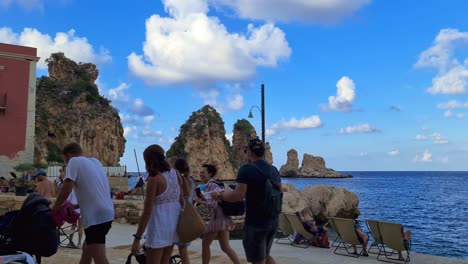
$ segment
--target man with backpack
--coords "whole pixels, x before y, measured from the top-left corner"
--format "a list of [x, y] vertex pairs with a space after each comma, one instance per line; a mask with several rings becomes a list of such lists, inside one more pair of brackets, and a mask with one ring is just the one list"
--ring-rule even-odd
[[225, 191], [218, 193], [212, 194], [213, 199], [231, 202], [242, 201], [245, 197], [246, 205], [246, 213], [244, 227], [244, 233], [243, 244], [248, 262], [261, 264], [265, 263], [270, 264], [276, 263], [274, 259], [270, 256], [270, 251], [278, 226], [282, 203], [282, 191], [280, 175], [276, 167], [272, 166], [264, 160], [265, 145], [259, 138], [251, 139], [245, 153], [248, 154], [250, 163], [244, 165], [239, 169], [236, 181], [236, 188], [232, 191]]
[[76, 143], [70, 143], [63, 148], [63, 154], [67, 163], [65, 179], [56, 200], [53, 210], [58, 211], [63, 205], [73, 189], [76, 196], [81, 213], [81, 219], [85, 234], [85, 240], [82, 249], [82, 254], [80, 264], [91, 264], [93, 260], [97, 264], [108, 264], [105, 245], [106, 241], [106, 236], [110, 229], [114, 218], [114, 206], [109, 192], [110, 188], [106, 173], [101, 163], [96, 159], [83, 156], [81, 146]]

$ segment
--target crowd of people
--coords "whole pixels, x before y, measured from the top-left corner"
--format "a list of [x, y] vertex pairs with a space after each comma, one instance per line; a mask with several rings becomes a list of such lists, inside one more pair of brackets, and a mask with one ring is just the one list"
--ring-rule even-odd
[[[230, 202], [245, 201], [245, 215], [243, 241], [244, 251], [248, 262], [272, 264], [276, 263], [270, 253], [273, 241], [278, 229], [282, 200], [282, 191], [281, 179], [278, 169], [264, 160], [265, 152], [265, 145], [259, 138], [253, 138], [245, 149], [250, 161], [239, 168], [234, 189], [221, 188], [217, 182], [218, 172], [214, 164], [202, 164], [199, 177], [204, 184], [204, 194], [196, 192], [194, 179], [190, 174], [190, 169], [186, 160], [177, 158], [172, 169], [166, 159], [164, 149], [158, 145], [150, 145], [142, 152], [147, 173], [146, 190], [143, 209], [138, 226], [133, 236], [131, 251], [133, 255], [140, 255], [143, 247], [146, 254], [146, 263], [169, 263], [174, 246], [177, 245], [183, 264], [190, 263], [188, 252], [189, 243], [183, 243], [178, 239], [177, 224], [185, 201], [206, 206], [209, 210], [209, 220], [202, 238], [202, 264], [209, 264], [211, 257], [210, 246], [214, 240], [218, 239], [220, 247], [233, 263], [240, 263], [239, 254], [230, 247], [230, 232], [235, 227], [231, 217], [224, 214], [219, 202]], [[58, 190], [55, 202], [51, 204], [52, 213], [57, 212], [68, 202], [80, 213], [80, 218], [75, 227], [80, 230], [77, 247], [82, 247], [81, 264], [105, 264], [109, 263], [106, 253], [106, 238], [114, 219], [114, 206], [109, 191], [109, 183], [104, 168], [98, 159], [83, 156], [82, 147], [76, 143], [70, 143], [63, 148], [63, 153], [67, 166], [65, 170], [61, 170], [55, 184], [48, 180], [45, 171], [38, 171], [34, 176], [37, 180], [37, 193], [49, 198]], [[327, 226], [318, 226], [313, 219], [306, 221], [301, 218], [305, 229], [314, 235], [327, 234]], [[368, 241], [368, 236], [357, 228], [356, 231], [365, 246]], [[275, 190], [281, 195], [275, 198]], [[409, 239], [410, 234], [405, 234], [405, 239]], [[85, 238], [82, 244], [82, 232]]]

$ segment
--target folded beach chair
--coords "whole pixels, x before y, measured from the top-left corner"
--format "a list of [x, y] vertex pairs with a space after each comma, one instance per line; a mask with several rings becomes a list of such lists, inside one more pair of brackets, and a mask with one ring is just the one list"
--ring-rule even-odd
[[[278, 237], [276, 241], [276, 243], [281, 244], [288, 244], [292, 245], [294, 241], [294, 230], [284, 213], [281, 213], [279, 217], [279, 229], [282, 233], [282, 237]], [[281, 242], [284, 240], [286, 242]]]
[[71, 224], [66, 222], [65, 224], [60, 227], [59, 228], [60, 242], [59, 246], [61, 247], [70, 248], [78, 248], [76, 244], [73, 242], [73, 238], [76, 232], [77, 234], [79, 230], [77, 225], [75, 224]]
[[[328, 217], [328, 221], [332, 227], [334, 227], [337, 234], [340, 240], [334, 251], [335, 254], [353, 257], [358, 257], [362, 255], [364, 248], [362, 244], [359, 240], [359, 237], [356, 231], [355, 226], [355, 220], [351, 219], [332, 217]], [[358, 254], [354, 254], [354, 253], [348, 250], [353, 247], [362, 247]], [[342, 253], [344, 248], [347, 253]]]
[[316, 238], [315, 237], [315, 236], [307, 231], [302, 224], [302, 223], [297, 215], [288, 213], [284, 213], [287, 219], [296, 233], [300, 235], [301, 238], [299, 239], [294, 238], [294, 240], [292, 244], [291, 243], [292, 246], [306, 248], [313, 245], [309, 242]]
[[[382, 242], [382, 246], [379, 252], [377, 259], [381, 261], [393, 263], [406, 263], [410, 261], [410, 257], [411, 241], [403, 241], [403, 226], [398, 223], [385, 222], [381, 221], [377, 221], [378, 229]], [[406, 251], [406, 258], [400, 259], [398, 257], [390, 257], [396, 252], [401, 251], [403, 256], [403, 251]], [[384, 254], [385, 258], [381, 257]], [[388, 251], [391, 249], [393, 251]]]

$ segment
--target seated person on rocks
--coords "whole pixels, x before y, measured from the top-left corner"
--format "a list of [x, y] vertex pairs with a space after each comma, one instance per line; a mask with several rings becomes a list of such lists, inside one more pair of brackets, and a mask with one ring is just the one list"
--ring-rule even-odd
[[328, 232], [328, 228], [326, 227], [328, 223], [323, 224], [325, 225], [319, 226], [317, 225], [315, 219], [313, 218], [309, 220], [305, 220], [299, 212], [295, 212], [301, 222], [305, 230], [315, 236], [315, 239], [312, 241], [308, 241], [312, 244], [316, 246], [323, 247], [329, 247]]

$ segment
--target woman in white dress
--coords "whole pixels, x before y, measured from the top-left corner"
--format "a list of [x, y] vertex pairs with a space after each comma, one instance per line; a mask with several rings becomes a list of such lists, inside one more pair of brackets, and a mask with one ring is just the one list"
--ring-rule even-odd
[[134, 235], [134, 241], [132, 247], [132, 252], [135, 256], [139, 253], [140, 245], [140, 241], [144, 233], [146, 233], [146, 239], [145, 243], [147, 254], [146, 259], [146, 263], [157, 264], [162, 263], [166, 264], [169, 263], [173, 248], [174, 243], [178, 241], [177, 231], [177, 226], [183, 199], [176, 170], [172, 169], [165, 159], [164, 150], [158, 145], [151, 145], [145, 149], [143, 154], [146, 166], [148, 177], [143, 212], [136, 232]]

